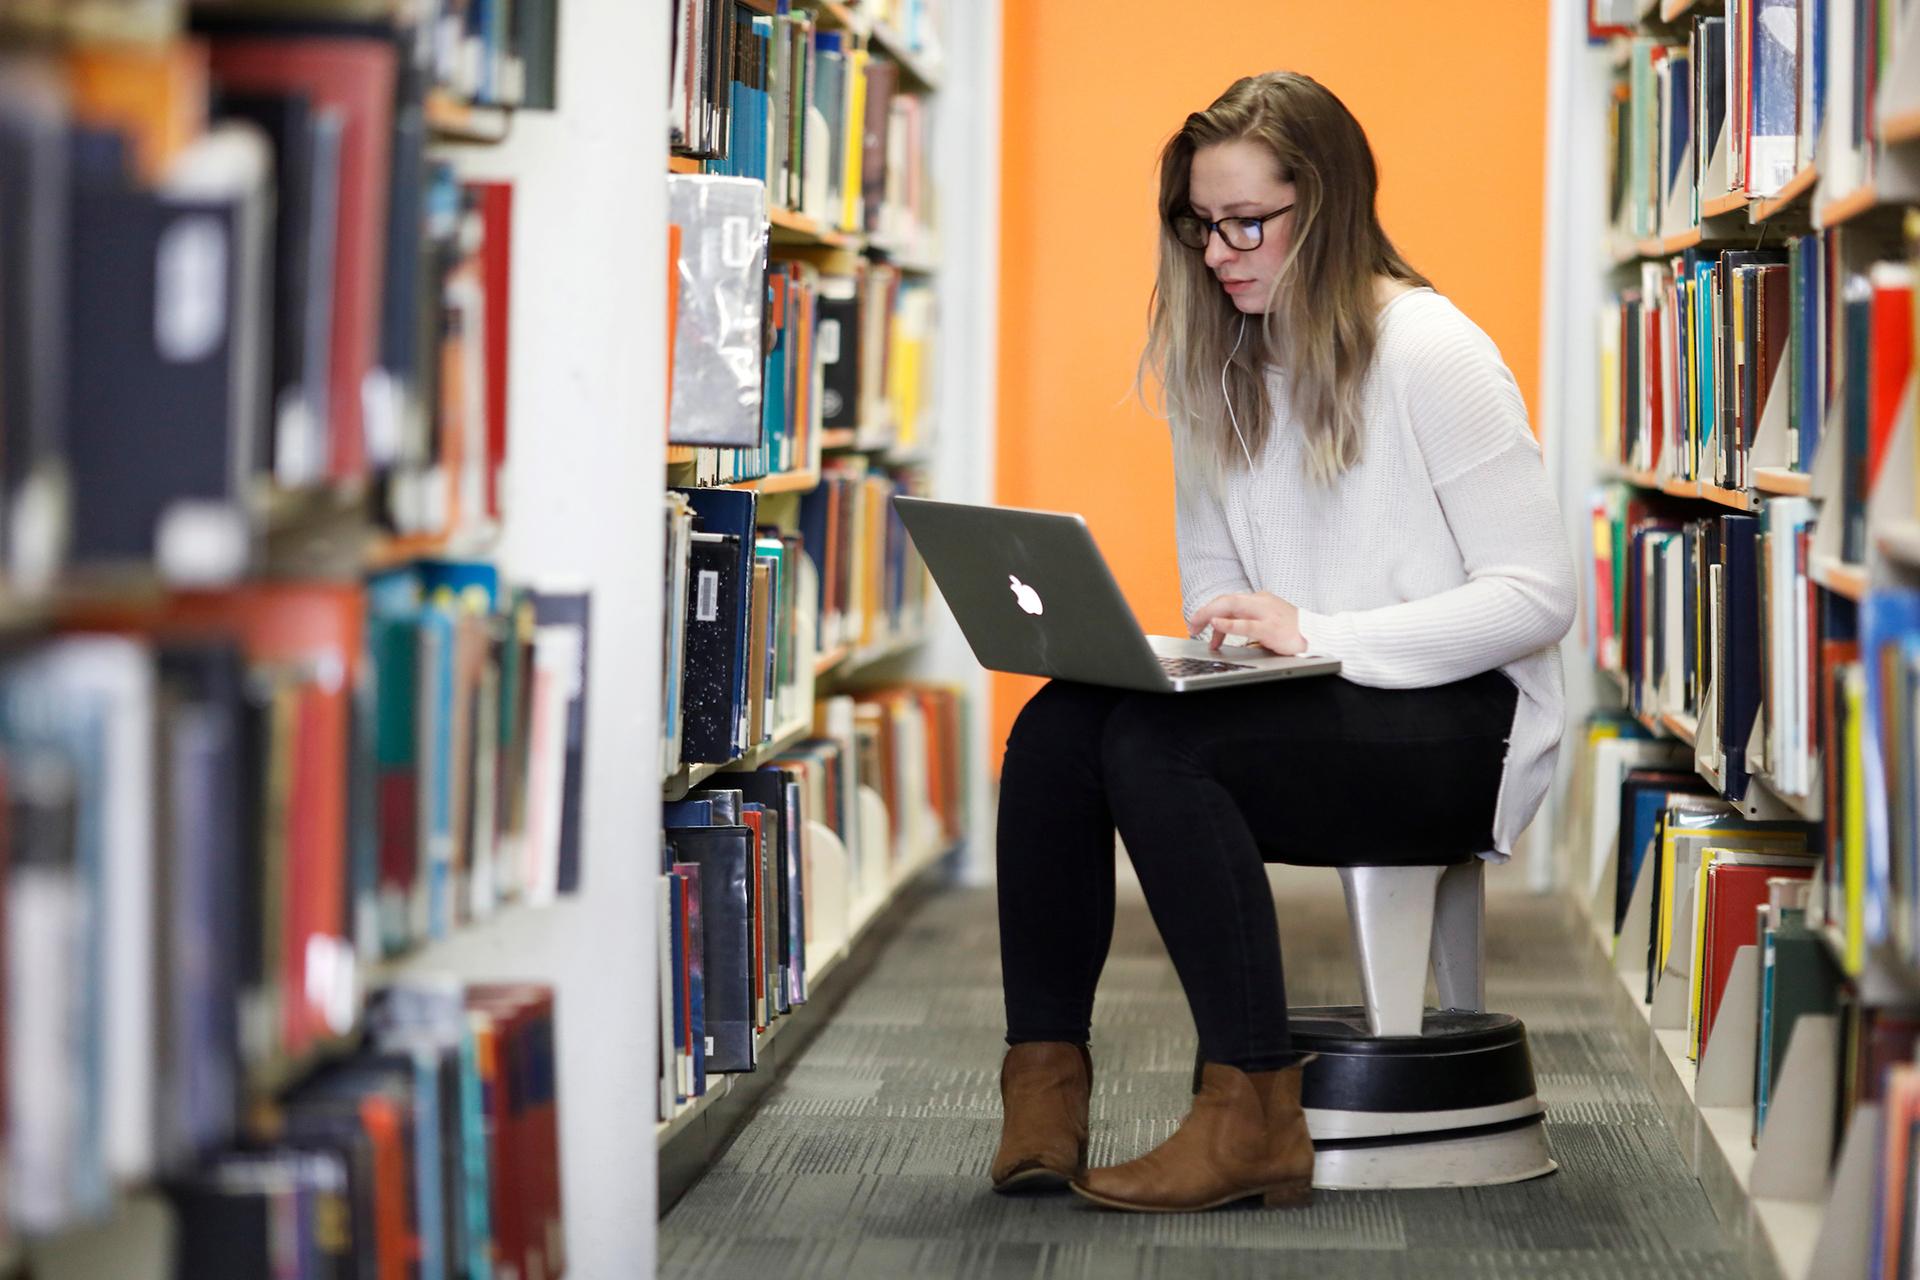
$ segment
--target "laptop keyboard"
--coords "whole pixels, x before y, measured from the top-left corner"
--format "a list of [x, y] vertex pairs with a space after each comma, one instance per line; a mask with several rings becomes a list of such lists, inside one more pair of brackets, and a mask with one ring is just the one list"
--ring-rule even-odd
[[1183, 657], [1157, 656], [1162, 669], [1169, 677], [1178, 678], [1215, 674], [1252, 669], [1246, 664]]

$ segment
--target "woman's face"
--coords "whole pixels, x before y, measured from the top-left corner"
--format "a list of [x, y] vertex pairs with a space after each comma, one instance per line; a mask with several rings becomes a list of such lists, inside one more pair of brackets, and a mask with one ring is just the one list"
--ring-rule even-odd
[[[1203, 220], [1258, 219], [1294, 203], [1295, 184], [1279, 180], [1271, 154], [1252, 141], [1237, 140], [1204, 146], [1194, 153], [1189, 172], [1189, 203], [1194, 213]], [[1236, 249], [1219, 230], [1209, 235], [1204, 254], [1204, 262], [1236, 307], [1244, 313], [1257, 314], [1264, 310], [1273, 281], [1279, 273], [1290, 246], [1293, 214], [1288, 212], [1259, 224], [1260, 243], [1254, 249]], [[1251, 223], [1242, 223], [1238, 229], [1244, 231]]]

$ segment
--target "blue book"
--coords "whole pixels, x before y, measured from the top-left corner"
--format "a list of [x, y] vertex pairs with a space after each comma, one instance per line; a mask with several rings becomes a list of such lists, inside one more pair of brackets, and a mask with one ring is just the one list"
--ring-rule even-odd
[[412, 1051], [414, 1071], [413, 1106], [414, 1133], [415, 1217], [419, 1227], [418, 1280], [448, 1280], [450, 1269], [446, 1255], [447, 1240], [442, 1229], [447, 1217], [442, 1194], [442, 1174], [445, 1157], [441, 1149], [442, 1125], [440, 1112], [439, 1059], [436, 1051], [422, 1045]]
[[[1882, 943], [1892, 939], [1893, 861], [1888, 800], [1896, 761], [1887, 760], [1885, 748], [1890, 729], [1886, 713], [1899, 691], [1888, 688], [1888, 665], [1894, 653], [1905, 652], [1920, 634], [1920, 591], [1909, 589], [1877, 589], [1869, 593], [1859, 610], [1861, 661], [1865, 681], [1864, 716], [1860, 742], [1865, 801], [1865, 930], [1868, 940]], [[1910, 877], [1902, 867], [1902, 883]]]
[[698, 797], [662, 803], [662, 826], [669, 828], [678, 828], [715, 825], [712, 800], [706, 797]]
[[420, 633], [420, 678], [428, 697], [423, 705], [427, 718], [422, 744], [424, 757], [420, 762], [421, 803], [425, 813], [426, 846], [421, 852], [425, 867], [427, 936], [436, 939], [445, 938], [452, 928], [455, 911], [452, 856], [454, 840], [452, 825], [453, 707], [456, 679], [456, 606], [444, 600], [429, 603], [422, 609]]
[[492, 1232], [490, 1217], [491, 1174], [486, 1135], [486, 1113], [483, 1082], [480, 1075], [474, 1032], [469, 1026], [461, 1036], [459, 1049], [460, 1117], [462, 1164], [463, 1211], [461, 1216], [465, 1237], [465, 1252], [471, 1280], [491, 1280]]

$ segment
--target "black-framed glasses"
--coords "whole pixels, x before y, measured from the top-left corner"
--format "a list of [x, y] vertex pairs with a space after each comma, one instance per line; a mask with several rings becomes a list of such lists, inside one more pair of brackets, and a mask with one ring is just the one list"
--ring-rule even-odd
[[1217, 230], [1226, 244], [1234, 250], [1244, 252], [1258, 249], [1263, 241], [1264, 223], [1291, 211], [1295, 206], [1290, 204], [1266, 214], [1253, 217], [1231, 217], [1208, 221], [1191, 212], [1175, 215], [1170, 221], [1170, 226], [1176, 239], [1188, 248], [1204, 252], [1213, 233]]

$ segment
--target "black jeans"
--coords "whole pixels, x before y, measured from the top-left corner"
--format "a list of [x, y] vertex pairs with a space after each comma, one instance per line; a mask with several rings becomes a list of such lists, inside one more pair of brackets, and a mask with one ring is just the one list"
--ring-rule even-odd
[[1491, 826], [1518, 691], [1493, 670], [1443, 687], [1386, 691], [1323, 676], [1202, 693], [1144, 694], [1053, 680], [1029, 701], [1011, 730], [1004, 759], [997, 828], [999, 919], [1009, 1045], [1038, 1039], [1088, 1043], [1095, 990], [1111, 941], [1114, 909], [1114, 833], [1119, 831], [1190, 1004], [1205, 1059], [1255, 1072], [1292, 1064], [1278, 929], [1264, 861], [1328, 865], [1447, 865], [1492, 848]]

